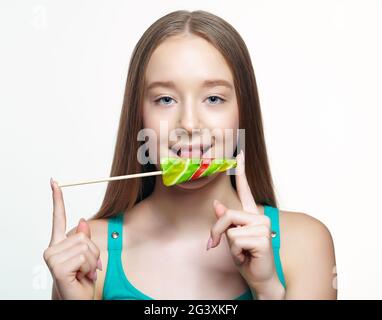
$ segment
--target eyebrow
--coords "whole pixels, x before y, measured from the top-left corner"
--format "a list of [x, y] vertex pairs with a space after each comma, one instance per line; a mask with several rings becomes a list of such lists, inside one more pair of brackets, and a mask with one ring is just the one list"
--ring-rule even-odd
[[[205, 80], [202, 85], [203, 88], [215, 87], [218, 86], [224, 86], [230, 89], [233, 89], [233, 85], [229, 82], [225, 80], [221, 79], [214, 79], [212, 80]], [[171, 81], [154, 81], [147, 86], [147, 90], [150, 90], [156, 87], [176, 88], [175, 82]]]

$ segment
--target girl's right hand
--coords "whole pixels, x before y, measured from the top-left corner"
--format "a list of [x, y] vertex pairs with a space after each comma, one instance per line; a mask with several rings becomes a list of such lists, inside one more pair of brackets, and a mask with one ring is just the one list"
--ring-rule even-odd
[[100, 251], [96, 245], [91, 240], [90, 228], [84, 219], [80, 220], [75, 233], [69, 236], [66, 235], [66, 216], [62, 192], [60, 187], [51, 178], [51, 186], [53, 194], [53, 222], [51, 240], [49, 246], [44, 252], [43, 257], [52, 275], [55, 286], [58, 292], [59, 299], [94, 299], [95, 289], [95, 283], [97, 276], [97, 268], [101, 270]]

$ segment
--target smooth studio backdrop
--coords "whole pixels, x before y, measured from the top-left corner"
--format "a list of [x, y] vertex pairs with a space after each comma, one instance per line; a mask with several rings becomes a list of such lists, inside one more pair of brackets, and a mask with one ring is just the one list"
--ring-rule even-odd
[[[381, 299], [382, 242], [380, 232], [382, 221], [380, 204], [381, 194], [381, 176], [382, 57], [382, 1], [327, 0], [323, 1], [163, 1], [30, 1], [0, 0], [0, 207], [0, 299], [50, 299], [52, 279], [42, 257], [43, 251], [49, 243], [52, 218], [52, 200], [49, 180], [51, 176], [58, 181], [74, 181], [107, 177], [110, 169], [130, 56], [136, 43], [144, 31], [161, 16], [178, 9], [207, 10], [224, 18], [238, 30], [250, 50], [258, 85], [268, 150], [276, 191], [281, 209], [308, 213], [324, 222], [333, 236], [338, 267], [333, 270], [333, 279], [338, 274], [339, 299]], [[106, 183], [63, 188], [69, 229], [76, 225], [81, 217], [89, 218], [100, 207]]]

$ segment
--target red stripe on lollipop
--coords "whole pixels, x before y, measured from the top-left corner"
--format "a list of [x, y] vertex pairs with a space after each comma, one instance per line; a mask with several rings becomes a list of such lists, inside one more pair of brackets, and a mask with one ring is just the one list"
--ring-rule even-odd
[[208, 158], [203, 158], [201, 163], [199, 167], [195, 172], [190, 179], [190, 180], [194, 180], [197, 179], [207, 170], [211, 163], [212, 159]]

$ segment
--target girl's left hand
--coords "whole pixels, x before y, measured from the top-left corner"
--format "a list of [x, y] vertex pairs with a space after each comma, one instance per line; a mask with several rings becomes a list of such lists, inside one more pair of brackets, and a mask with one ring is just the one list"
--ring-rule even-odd
[[214, 207], [216, 215], [218, 219], [211, 229], [211, 236], [207, 245], [207, 249], [215, 247], [219, 245], [222, 234], [225, 232], [233, 259], [239, 271], [250, 287], [250, 289], [255, 291], [257, 296], [261, 295], [269, 297], [274, 292], [282, 292], [282, 286], [278, 278], [274, 262], [271, 233], [271, 223], [270, 218], [259, 211], [255, 202], [246, 178], [244, 162], [244, 155], [242, 152], [237, 156], [236, 187], [242, 206], [243, 211], [233, 210], [226, 208], [223, 204], [216, 200], [214, 202]]

